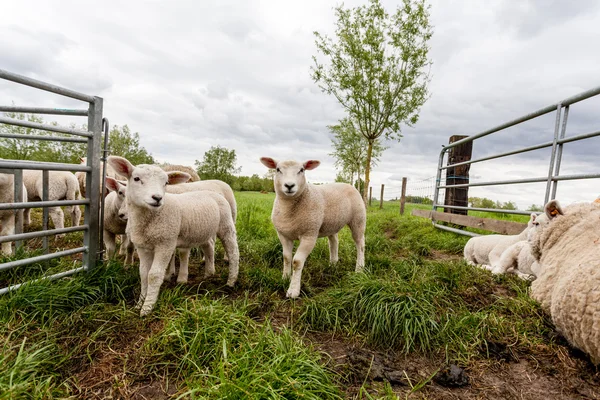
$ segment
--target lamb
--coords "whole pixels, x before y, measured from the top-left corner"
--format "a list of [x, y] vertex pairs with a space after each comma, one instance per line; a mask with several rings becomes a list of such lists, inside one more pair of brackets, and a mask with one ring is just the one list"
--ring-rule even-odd
[[522, 240], [508, 247], [502, 254], [497, 264], [492, 266], [490, 271], [494, 274], [501, 274], [509, 272], [513, 273], [525, 280], [532, 280], [536, 278], [539, 273], [539, 265], [533, 256], [528, 240]]
[[[0, 203], [14, 203], [14, 174], [8, 174], [0, 173]], [[15, 231], [15, 212], [23, 213], [22, 209], [18, 210], [0, 210], [0, 236], [6, 236], [13, 235]], [[11, 242], [4, 242], [1, 247], [2, 253], [9, 256], [12, 252]], [[22, 190], [23, 201], [27, 201], [27, 189], [23, 183]]]
[[[79, 171], [75, 173], [75, 175], [78, 181], [81, 195], [84, 197], [86, 196], [86, 172]], [[106, 165], [106, 176], [119, 180], [124, 180], [125, 178], [118, 175], [110, 165]], [[109, 190], [105, 188], [102, 188], [102, 181], [100, 181], [100, 188], [99, 193], [103, 193], [104, 196], [108, 195]], [[87, 165], [87, 157], [80, 157], [80, 165]], [[100, 174], [102, 174], [104, 163], [101, 161], [99, 166], [100, 170]]]
[[140, 261], [141, 292], [138, 304], [141, 308], [140, 315], [144, 316], [151, 312], [157, 299], [169, 262], [176, 248], [185, 249], [188, 255], [191, 247], [201, 246], [206, 257], [205, 276], [214, 275], [214, 237], [219, 237], [230, 259], [227, 285], [233, 287], [237, 279], [239, 264], [239, 253], [236, 231], [229, 203], [219, 194], [209, 191], [197, 191], [179, 194], [166, 193], [167, 184], [181, 183], [189, 180], [189, 175], [178, 171], [166, 172], [156, 166], [150, 165], [133, 166], [129, 161], [121, 157], [109, 156], [108, 162], [116, 172], [128, 178], [126, 197], [128, 220], [126, 231], [137, 250]]
[[121, 254], [125, 253], [125, 265], [133, 263], [134, 246], [128, 239], [126, 233], [127, 219], [122, 218], [125, 216], [120, 212], [121, 207], [125, 200], [127, 186], [112, 178], [106, 177], [106, 186], [110, 192], [106, 197], [104, 205], [105, 208], [104, 213], [103, 238], [106, 248], [106, 252], [108, 259], [114, 256], [116, 245], [116, 235], [122, 235]]
[[570, 205], [563, 210], [557, 200], [553, 200], [545, 205], [545, 213], [551, 222], [534, 230], [529, 239], [534, 257], [541, 266], [540, 274], [532, 284], [530, 294], [532, 298], [540, 302], [543, 309], [549, 313], [556, 328], [568, 341], [571, 345], [588, 353], [593, 363], [600, 364], [600, 223], [600, 206], [596, 203], [579, 203]]
[[177, 171], [185, 172], [189, 174], [191, 178], [188, 182], [193, 182], [200, 181], [201, 179], [197, 173], [192, 167], [180, 165], [166, 164], [162, 164], [158, 165], [166, 172]]
[[[76, 178], [71, 172], [65, 171], [49, 171], [48, 190], [48, 201], [65, 200], [76, 200], [81, 198], [79, 186]], [[23, 181], [27, 191], [28, 201], [38, 201], [42, 199], [43, 191], [42, 170], [23, 170]], [[60, 229], [64, 228], [64, 213], [60, 207], [49, 207], [49, 215], [53, 221], [55, 229]], [[81, 209], [77, 206], [67, 206], [66, 208], [71, 215], [72, 226], [79, 226], [81, 215]], [[30, 209], [25, 209], [24, 220], [25, 226], [30, 224]]]
[[[341, 183], [314, 185], [306, 182], [305, 171], [314, 169], [320, 165], [320, 161], [312, 160], [301, 163], [294, 161], [276, 161], [272, 158], [262, 157], [261, 162], [268, 168], [275, 169], [274, 184], [276, 195], [271, 218], [283, 248], [283, 279], [292, 277], [286, 296], [292, 298], [297, 298], [300, 294], [302, 270], [306, 259], [313, 249], [318, 237], [329, 237], [330, 263], [335, 264], [338, 260], [338, 232], [346, 225], [350, 227], [357, 250], [356, 272], [362, 272], [364, 265], [366, 214], [365, 206], [359, 193], [352, 185]], [[292, 259], [294, 240], [301, 241], [295, 254]]]
[[532, 213], [529, 220], [526, 228], [518, 235], [488, 235], [471, 238], [466, 244], [464, 248], [464, 257], [468, 264], [473, 265], [481, 265], [486, 269], [490, 269], [497, 264], [503, 252], [510, 246], [520, 241], [527, 239], [527, 232], [537, 217], [536, 213]]

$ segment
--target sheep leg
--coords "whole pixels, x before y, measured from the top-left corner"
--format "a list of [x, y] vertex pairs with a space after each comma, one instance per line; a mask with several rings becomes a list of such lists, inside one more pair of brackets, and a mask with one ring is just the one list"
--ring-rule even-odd
[[205, 263], [205, 267], [204, 278], [209, 278], [215, 274], [214, 257], [214, 246], [215, 240], [209, 240], [208, 242], [203, 244], [201, 247], [204, 254]]
[[124, 235], [125, 239], [121, 246], [126, 246], [126, 253], [125, 260], [124, 264], [127, 265], [133, 264], [135, 247], [127, 235]]
[[24, 221], [24, 226], [29, 226], [31, 222], [30, 214], [31, 210], [30, 208], [26, 208], [24, 211], [23, 217]]
[[289, 279], [292, 274], [292, 259], [293, 253], [294, 241], [287, 238], [282, 235], [278, 232], [278, 236], [283, 248], [283, 259], [284, 263], [283, 270], [283, 279]]
[[166, 282], [171, 281], [171, 280], [176, 274], [176, 268], [175, 261], [177, 250], [175, 250], [169, 264], [169, 268], [165, 276], [165, 280]]
[[156, 249], [155, 247], [154, 255], [150, 269], [147, 276], [147, 290], [145, 300], [140, 312], [140, 316], [147, 316], [152, 310], [157, 300], [161, 285], [162, 285], [169, 262], [175, 250], [175, 244], [171, 247], [166, 247], [166, 246]]
[[365, 228], [363, 224], [362, 226], [352, 229], [351, 230], [352, 234], [357, 250], [357, 259], [356, 263], [355, 272], [362, 272], [365, 264], [365, 239], [364, 234]]
[[106, 248], [106, 255], [108, 259], [112, 259], [115, 253], [116, 245], [116, 235], [104, 229], [103, 232], [103, 238]]
[[[13, 235], [15, 230], [15, 216], [12, 212], [8, 215], [5, 215], [0, 221], [1, 225], [0, 236], [6, 236]], [[2, 253], [6, 255], [12, 255], [12, 249], [11, 242], [4, 242], [1, 247], [2, 249]]]
[[187, 283], [188, 279], [188, 275], [189, 273], [188, 269], [190, 253], [191, 249], [189, 248], [179, 248], [179, 252], [180, 264], [179, 273], [177, 279], [177, 283]]
[[[56, 229], [60, 229], [64, 228], [64, 214], [61, 208], [59, 207], [49, 207], [49, 215], [53, 222], [55, 230]], [[57, 238], [66, 236], [63, 234], [60, 234], [55, 236]]]
[[126, 249], [129, 242], [128, 238], [126, 234], [122, 234], [120, 235], [121, 241], [119, 252], [119, 255], [125, 255], [126, 253]]
[[316, 245], [317, 236], [312, 236], [310, 237], [304, 237], [300, 238], [300, 243], [292, 262], [293, 266], [293, 271], [290, 285], [286, 294], [286, 297], [293, 298], [297, 298], [300, 294], [302, 270], [306, 259]]
[[338, 254], [339, 242], [337, 232], [336, 234], [329, 236], [328, 237], [329, 243], [330, 259], [330, 263], [332, 264], [336, 264], [339, 260]]
[[79, 206], [72, 206], [71, 212], [71, 216], [72, 226], [75, 227], [79, 226], [81, 217], [81, 210]]
[[219, 237], [225, 249], [226, 256], [229, 255], [229, 272], [227, 284], [228, 286], [233, 287], [237, 280], [239, 272], [239, 249], [237, 241], [237, 236], [234, 229], [232, 229], [225, 236]]
[[138, 255], [140, 259], [139, 269], [141, 286], [140, 296], [137, 304], [135, 308], [141, 308], [143, 305], [147, 294], [148, 286], [148, 276], [151, 266], [153, 262], [154, 254], [152, 250], [138, 248]]

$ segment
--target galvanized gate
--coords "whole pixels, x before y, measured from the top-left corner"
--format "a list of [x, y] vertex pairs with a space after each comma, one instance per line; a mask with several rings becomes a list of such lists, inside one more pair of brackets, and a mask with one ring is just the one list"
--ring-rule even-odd
[[[440, 191], [444, 189], [483, 186], [507, 185], [542, 182], [546, 182], [546, 187], [543, 205], [555, 197], [559, 181], [600, 178], [600, 173], [591, 173], [567, 175], [560, 175], [563, 146], [567, 143], [579, 141], [593, 137], [600, 136], [600, 131], [565, 137], [569, 111], [571, 105], [598, 95], [600, 91], [599, 86], [516, 119], [445, 146], [440, 153], [438, 165], [432, 210], [435, 212], [439, 208], [494, 212], [509, 214], [516, 214], [529, 215], [531, 211], [478, 208], [466, 206], [447, 205], [440, 201]], [[552, 140], [536, 145], [522, 148], [511, 151], [444, 166], [444, 161], [450, 149], [464, 143], [477, 141], [476, 140], [552, 112], [556, 113]], [[525, 179], [482, 182], [463, 184], [455, 184], [451, 185], [442, 183], [443, 176], [448, 169], [464, 165], [478, 163], [508, 156], [532, 151], [552, 147], [551, 151], [547, 176]], [[430, 213], [434, 226], [440, 229], [470, 236], [479, 236], [475, 233], [436, 223], [434, 213]]]
[[[51, 280], [71, 275], [94, 268], [98, 259], [101, 247], [99, 234], [101, 223], [99, 216], [101, 207], [99, 190], [100, 186], [100, 144], [103, 125], [103, 98], [88, 95], [5, 71], [0, 69], [0, 78], [81, 101], [88, 104], [86, 109], [66, 109], [31, 107], [0, 106], [0, 112], [21, 112], [25, 113], [76, 116], [87, 116], [87, 131], [78, 129], [21, 120], [0, 116], [0, 123], [53, 132], [65, 133], [73, 137], [10, 134], [0, 133], [0, 137], [24, 140], [46, 140], [87, 144], [87, 165], [0, 159], [0, 172], [14, 174], [14, 203], [0, 203], [0, 210], [16, 210], [15, 234], [0, 237], [0, 243], [15, 242], [17, 247], [22, 246], [22, 241], [35, 238], [44, 238], [44, 255], [21, 259], [0, 264], [0, 271], [76, 254], [83, 253], [81, 267], [41, 278]], [[86, 199], [74, 200], [48, 201], [48, 171], [86, 171]], [[48, 207], [59, 206], [80, 206], [85, 205], [84, 220], [81, 226], [48, 230]], [[43, 190], [42, 201], [28, 202], [23, 198], [22, 187], [23, 170], [42, 170]], [[84, 230], [84, 238], [81, 247], [50, 253], [48, 247], [48, 237], [54, 235]], [[22, 213], [16, 211], [19, 209], [43, 207], [43, 231], [22, 233]], [[19, 288], [24, 282], [0, 289], [0, 294]]]

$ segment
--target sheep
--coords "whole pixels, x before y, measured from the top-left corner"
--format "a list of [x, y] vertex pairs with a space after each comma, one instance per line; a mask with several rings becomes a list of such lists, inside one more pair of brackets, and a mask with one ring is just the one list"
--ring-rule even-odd
[[540, 274], [532, 284], [530, 292], [531, 297], [539, 302], [544, 310], [548, 312], [556, 328], [568, 341], [571, 345], [588, 353], [594, 364], [600, 364], [600, 223], [600, 205], [596, 203], [579, 203], [570, 205], [563, 210], [557, 200], [553, 200], [545, 205], [545, 213], [551, 222], [534, 230], [529, 239], [533, 254], [541, 267]]
[[[179, 194], [166, 193], [167, 183], [173, 184], [188, 181], [189, 175], [178, 171], [166, 172], [156, 166], [150, 165], [133, 166], [129, 161], [121, 157], [109, 156], [108, 163], [120, 174], [128, 178], [126, 200], [128, 215], [127, 234], [137, 250], [140, 261], [141, 292], [138, 304], [141, 316], [147, 315], [153, 309], [170, 260], [176, 248], [185, 249], [188, 255], [191, 247], [201, 246], [206, 257], [205, 277], [214, 274], [214, 237], [219, 237], [230, 259], [227, 285], [233, 287], [237, 280], [239, 264], [239, 253], [236, 231], [229, 203], [219, 194], [209, 191], [197, 191]], [[182, 256], [182, 263], [187, 262]]]
[[[65, 200], [76, 200], [81, 198], [79, 186], [76, 178], [71, 172], [65, 171], [49, 171], [48, 186], [48, 201]], [[42, 199], [43, 191], [42, 170], [23, 170], [23, 180], [24, 184], [27, 189], [28, 201], [38, 201]], [[49, 207], [49, 214], [53, 222], [56, 229], [60, 229], [64, 228], [64, 215], [61, 207]], [[67, 206], [66, 208], [71, 215], [72, 226], [79, 226], [81, 215], [81, 209], [77, 206]], [[25, 226], [30, 224], [30, 209], [26, 209], [24, 214]]]
[[126, 232], [127, 221], [124, 216], [120, 211], [121, 207], [124, 202], [126, 194], [126, 187], [118, 181], [107, 176], [105, 185], [110, 192], [105, 198], [104, 211], [103, 239], [106, 247], [106, 254], [109, 259], [114, 256], [116, 245], [116, 235], [122, 235], [121, 254], [125, 253], [125, 265], [133, 263], [134, 246], [128, 239]]
[[[8, 174], [0, 173], [0, 203], [14, 203], [14, 174]], [[18, 210], [0, 210], [0, 236], [6, 236], [13, 235], [15, 231], [15, 212], [23, 213], [22, 209]], [[3, 242], [1, 248], [2, 253], [9, 256], [12, 252], [11, 242]], [[27, 189], [23, 183], [22, 190], [22, 195], [23, 201], [27, 201]]]
[[535, 213], [531, 213], [527, 226], [519, 235], [488, 235], [470, 238], [464, 248], [464, 257], [469, 265], [480, 265], [487, 269], [491, 269], [499, 260], [503, 252], [510, 246], [520, 241], [527, 239], [527, 231], [531, 227], [537, 216]]
[[[78, 181], [81, 195], [84, 197], [86, 196], [86, 179], [87, 175], [86, 172], [79, 171], [75, 173], [75, 175]], [[106, 176], [119, 180], [124, 180], [125, 178], [117, 174], [113, 169], [113, 168], [108, 165], [106, 167]], [[103, 189], [102, 185], [102, 181], [100, 181], [100, 188], [99, 193], [103, 193], [104, 196], [108, 195], [109, 191], [106, 187]], [[80, 157], [80, 165], [87, 165], [87, 157]], [[99, 167], [100, 173], [102, 175], [104, 164], [101, 160]]]
[[[305, 171], [314, 169], [320, 165], [320, 161], [312, 160], [301, 163], [294, 161], [279, 161], [264, 156], [259, 160], [268, 168], [275, 169], [274, 184], [276, 195], [271, 218], [283, 248], [283, 279], [292, 278], [286, 296], [290, 298], [297, 298], [300, 294], [302, 270], [306, 259], [313, 249], [318, 237], [329, 237], [330, 263], [335, 264], [338, 260], [338, 232], [346, 225], [350, 227], [357, 250], [356, 272], [362, 272], [364, 265], [366, 214], [365, 206], [360, 194], [353, 186], [343, 183], [336, 183], [320, 185], [312, 185], [306, 181]], [[301, 241], [295, 254], [292, 259], [293, 248], [295, 239]]]
[[532, 280], [536, 278], [539, 273], [539, 265], [531, 252], [531, 248], [527, 240], [522, 240], [508, 247], [502, 254], [496, 265], [493, 265], [490, 270], [494, 274], [501, 274], [509, 272], [513, 273], [522, 279], [527, 280]]
[[191, 178], [188, 182], [193, 182], [200, 181], [201, 179], [199, 175], [197, 173], [192, 167], [180, 165], [166, 164], [161, 164], [159, 165], [165, 172], [178, 171], [185, 172], [189, 174]]

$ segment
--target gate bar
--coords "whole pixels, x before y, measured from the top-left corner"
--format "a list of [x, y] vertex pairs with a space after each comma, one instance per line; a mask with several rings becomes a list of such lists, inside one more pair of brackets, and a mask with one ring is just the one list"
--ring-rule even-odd
[[88, 116], [88, 110], [82, 109], [74, 109], [54, 108], [32, 107], [8, 106], [0, 106], [0, 112], [15, 112], [37, 114], [63, 115], [74, 116]]
[[10, 269], [21, 266], [33, 264], [39, 262], [47, 261], [53, 259], [75, 254], [88, 252], [88, 248], [85, 246], [77, 248], [66, 250], [34, 257], [18, 260], [2, 264], [0, 264], [0, 271]]
[[0, 116], [0, 123], [36, 129], [68, 134], [85, 137], [91, 137], [94, 135], [90, 132], [73, 128], [65, 128], [58, 126], [39, 123]]
[[70, 227], [58, 229], [54, 229], [36, 232], [32, 232], [12, 235], [8, 236], [0, 236], [0, 243], [16, 241], [17, 240], [27, 240], [36, 238], [41, 237], [45, 237], [59, 234], [68, 233], [87, 230], [89, 227], [86, 225], [81, 225], [76, 227]]
[[90, 167], [78, 164], [67, 164], [47, 162], [38, 162], [30, 161], [12, 160], [0, 159], [0, 169], [18, 169], [39, 170], [43, 170], [45, 169], [53, 171], [75, 171], [92, 172]]
[[76, 99], [90, 103], [94, 103], [94, 97], [68, 89], [27, 77], [0, 69], [0, 78], [43, 90]]
[[7, 293], [10, 291], [15, 290], [19, 288], [24, 285], [35, 283], [45, 280], [54, 280], [69, 276], [82, 271], [86, 271], [85, 267], [80, 267], [71, 270], [44, 277], [30, 281], [25, 282], [20, 284], [13, 285], [5, 288], [0, 289], [0, 295]]

